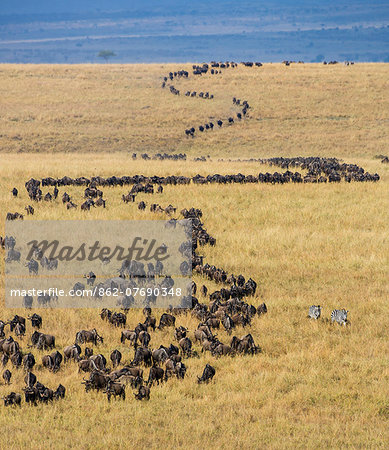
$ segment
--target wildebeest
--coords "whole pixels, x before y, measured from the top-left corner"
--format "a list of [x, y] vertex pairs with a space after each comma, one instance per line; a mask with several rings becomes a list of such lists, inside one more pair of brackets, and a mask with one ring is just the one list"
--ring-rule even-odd
[[84, 380], [83, 385], [84, 383], [86, 392], [89, 392], [91, 389], [96, 390], [102, 390], [106, 388], [109, 380], [109, 377], [105, 374], [97, 370], [93, 370], [95, 371], [92, 371], [88, 380]]
[[261, 351], [261, 349], [255, 345], [254, 340], [251, 334], [248, 334], [240, 339], [235, 336], [232, 339], [230, 347], [236, 351], [236, 352], [246, 354], [255, 354]]
[[35, 359], [34, 355], [30, 352], [23, 357], [23, 365], [25, 370], [28, 371], [29, 371], [34, 367], [35, 363]]
[[60, 368], [63, 358], [62, 354], [58, 351], [56, 351], [50, 355], [52, 359], [53, 363], [52, 371], [55, 372], [57, 372]]
[[10, 249], [7, 254], [7, 257], [5, 261], [6, 263], [15, 262], [20, 262], [20, 257], [21, 255], [19, 251], [12, 249]]
[[167, 313], [163, 313], [160, 319], [158, 329], [163, 329], [163, 328], [171, 326], [175, 326], [176, 317], [172, 315]]
[[53, 370], [54, 366], [54, 362], [51, 356], [52, 355], [44, 355], [42, 358], [42, 366], [50, 370], [50, 371]]
[[63, 351], [64, 355], [64, 360], [65, 362], [69, 360], [69, 359], [73, 359], [75, 361], [79, 361], [81, 353], [81, 347], [77, 344], [73, 344], [73, 345], [65, 347]]
[[149, 386], [140, 386], [138, 390], [138, 393], [134, 394], [135, 398], [138, 400], [149, 400], [150, 398], [150, 390]]
[[198, 382], [199, 384], [203, 383], [207, 383], [212, 380], [215, 374], [215, 370], [211, 365], [207, 364], [206, 365], [204, 369], [201, 377], [196, 377], [198, 378]]
[[184, 338], [185, 338], [188, 330], [185, 327], [181, 326], [177, 328], [175, 328], [174, 335], [175, 339], [178, 341], [179, 341]]
[[187, 357], [191, 355], [192, 348], [192, 344], [191, 340], [187, 337], [183, 338], [178, 342], [182, 351], [182, 354]]
[[23, 358], [22, 355], [23, 354], [19, 351], [18, 351], [14, 353], [10, 356], [11, 364], [12, 362], [13, 366], [17, 368], [21, 366]]
[[4, 339], [0, 341], [0, 352], [2, 351], [4, 354], [10, 357], [11, 356], [19, 351], [19, 346], [18, 342], [13, 339], [11, 335], [6, 339]]
[[16, 326], [19, 324], [23, 325], [25, 330], [25, 318], [21, 316], [17, 315], [16, 315], [7, 323], [11, 326], [10, 327], [11, 332], [15, 330]]
[[9, 385], [10, 384], [11, 376], [12, 378], [12, 374], [8, 369], [4, 371], [2, 376], [4, 380], [5, 384]]
[[135, 352], [135, 355], [133, 361], [131, 361], [130, 366], [138, 366], [143, 363], [146, 367], [151, 366], [152, 364], [152, 354], [150, 350], [150, 349], [143, 347], [138, 347]]
[[65, 398], [66, 388], [61, 384], [59, 384], [59, 385], [54, 393], [54, 398], [58, 400], [58, 399], [63, 398]]
[[164, 347], [162, 345], [160, 348], [153, 351], [152, 353], [152, 357], [154, 364], [159, 364], [165, 362], [169, 357], [168, 353]]
[[37, 379], [36, 375], [29, 371], [26, 375], [24, 379], [25, 383], [27, 387], [33, 387], [35, 384], [37, 380]]
[[35, 313], [33, 315], [28, 317], [28, 320], [31, 320], [32, 327], [35, 328], [40, 329], [42, 325], [42, 317], [39, 315]]
[[151, 337], [149, 333], [146, 331], [144, 330], [140, 332], [138, 336], [139, 342], [141, 343], [143, 347], [148, 347], [149, 343], [150, 343]]
[[147, 384], [150, 386], [156, 381], [159, 386], [159, 381], [163, 382], [165, 373], [163, 369], [159, 367], [155, 366], [152, 366], [150, 369], [149, 376]]
[[28, 216], [29, 215], [34, 215], [34, 211], [35, 211], [33, 207], [30, 205], [29, 205], [24, 208], [26, 211]]
[[21, 395], [14, 392], [11, 392], [10, 394], [4, 397], [3, 398], [5, 407], [6, 406], [21, 406]]
[[124, 330], [123, 332], [122, 330], [120, 342], [123, 344], [126, 340], [129, 340], [132, 346], [133, 345], [136, 349], [137, 345], [137, 341], [138, 335], [135, 331], [129, 330]]
[[32, 346], [33, 346], [39, 349], [51, 349], [55, 348], [55, 337], [52, 335], [44, 334], [37, 331], [36, 331], [32, 334], [31, 339]]
[[84, 278], [86, 278], [88, 287], [89, 286], [93, 286], [95, 282], [96, 278], [96, 276], [92, 271], [87, 274], [84, 275]]
[[33, 302], [34, 301], [33, 297], [29, 295], [25, 295], [23, 298], [23, 303], [25, 308], [30, 309], [32, 308]]
[[118, 366], [119, 365], [122, 358], [122, 355], [120, 351], [116, 349], [115, 350], [111, 352], [110, 358], [112, 362], [114, 368]]
[[96, 330], [96, 329], [89, 330], [91, 331], [83, 330], [79, 331], [76, 335], [75, 343], [80, 344], [90, 342], [96, 345], [100, 342], [103, 343], [103, 337], [100, 336]]
[[103, 392], [107, 394], [107, 398], [109, 402], [110, 401], [112, 394], [115, 398], [117, 397], [122, 398], [124, 401], [126, 397], [125, 390], [125, 385], [119, 384], [121, 383], [116, 383], [110, 380], [107, 383], [106, 389]]

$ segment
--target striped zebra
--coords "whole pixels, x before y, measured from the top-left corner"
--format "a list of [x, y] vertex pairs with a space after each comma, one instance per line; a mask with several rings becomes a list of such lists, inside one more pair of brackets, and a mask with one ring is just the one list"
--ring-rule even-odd
[[316, 320], [320, 318], [321, 313], [321, 309], [322, 309], [320, 305], [313, 305], [309, 307], [309, 310], [308, 317]]
[[341, 325], [346, 325], [347, 323], [347, 313], [350, 312], [344, 309], [338, 310], [336, 310], [336, 309], [331, 312], [331, 321], [333, 322], [335, 321]]

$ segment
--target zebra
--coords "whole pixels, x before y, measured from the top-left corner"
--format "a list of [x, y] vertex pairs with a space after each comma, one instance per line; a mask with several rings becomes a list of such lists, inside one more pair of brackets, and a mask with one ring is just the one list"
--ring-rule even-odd
[[322, 309], [320, 305], [313, 305], [309, 307], [309, 310], [308, 317], [316, 320], [320, 318], [321, 313], [321, 309]]
[[347, 314], [349, 311], [344, 309], [338, 310], [337, 311], [336, 309], [331, 312], [331, 321], [333, 322], [335, 321], [342, 325], [346, 325], [348, 323], [347, 320]]

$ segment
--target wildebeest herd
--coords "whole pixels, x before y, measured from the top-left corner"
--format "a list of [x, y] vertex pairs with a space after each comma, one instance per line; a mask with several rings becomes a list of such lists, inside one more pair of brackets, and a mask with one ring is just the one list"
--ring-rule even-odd
[[[61, 377], [61, 364], [77, 363], [80, 373], [90, 374], [82, 381], [86, 392], [96, 390], [106, 394], [109, 402], [112, 398], [126, 399], [126, 389], [135, 389], [134, 398], [138, 400], [149, 400], [152, 386], [174, 379], [182, 380], [190, 369], [190, 359], [198, 357], [200, 352], [209, 352], [212, 357], [233, 357], [237, 355], [255, 355], [261, 353], [261, 349], [255, 342], [251, 332], [238, 337], [240, 328], [250, 327], [253, 318], [266, 314], [268, 309], [265, 303], [255, 306], [247, 301], [257, 292], [257, 283], [250, 278], [246, 279], [242, 274], [236, 275], [204, 262], [198, 251], [204, 245], [216, 245], [216, 239], [207, 232], [203, 222], [203, 213], [200, 209], [191, 208], [180, 210], [181, 217], [192, 220], [192, 270], [206, 279], [223, 286], [211, 293], [205, 284], [199, 287], [193, 282], [191, 287], [189, 308], [170, 308], [161, 314], [158, 321], [149, 304], [145, 303], [143, 310], [144, 320], [128, 328], [126, 307], [121, 312], [102, 309], [100, 318], [118, 329], [117, 342], [123, 345], [128, 342], [134, 356], [129, 360], [116, 348], [112, 348], [109, 355], [93, 352], [104, 339], [95, 329], [80, 330], [61, 352], [56, 349], [56, 336], [38, 331], [43, 327], [42, 318], [36, 313], [28, 317], [34, 330], [30, 335], [28, 348], [24, 351], [14, 337], [5, 335], [6, 326], [10, 325], [10, 332], [22, 339], [28, 331], [24, 317], [16, 316], [7, 322], [0, 321], [0, 349], [4, 369], [9, 360], [14, 368], [24, 367], [26, 372], [24, 392], [25, 403], [33, 404], [40, 402], [47, 403], [64, 397], [66, 390], [61, 383], [56, 390], [41, 385], [32, 371], [36, 363], [32, 350], [41, 352], [41, 367]], [[289, 168], [296, 167], [307, 170], [310, 178], [328, 177], [328, 181], [361, 181], [367, 175], [362, 168], [351, 164], [344, 164], [335, 159], [317, 158], [273, 158], [262, 162], [288, 169], [284, 174], [261, 174], [257, 177], [239, 174], [233, 175], [211, 175], [204, 177], [198, 175], [191, 178], [181, 176], [161, 177], [146, 177], [138, 175], [127, 177], [91, 178], [81, 177], [74, 179], [67, 177], [59, 179], [45, 178], [40, 181], [31, 179], [25, 185], [31, 200], [38, 203], [43, 197], [42, 187], [56, 188], [56, 198], [60, 188], [72, 185], [84, 187], [84, 196], [90, 199], [103, 199], [103, 191], [97, 188], [132, 185], [129, 202], [133, 204], [137, 193], [151, 193], [163, 191], [163, 186], [174, 184], [235, 183], [282, 182], [304, 182], [304, 177], [289, 173]], [[178, 323], [183, 314], [190, 314], [198, 320], [198, 325], [192, 332]], [[215, 369], [208, 363], [197, 379], [198, 383], [208, 383], [215, 375]], [[156, 343], [159, 330], [172, 329], [172, 342], [168, 346]], [[165, 209], [159, 209], [153, 204], [151, 208], [169, 215], [168, 225], [173, 227], [178, 218], [174, 217], [178, 209], [170, 205]], [[330, 320], [347, 325], [347, 310], [333, 310]], [[4, 398], [4, 405], [20, 405], [22, 400], [21, 393], [12, 392]], [[229, 342], [220, 341], [215, 332], [222, 327], [232, 337]], [[319, 319], [321, 312], [321, 306], [310, 306], [309, 317]], [[0, 241], [3, 247], [13, 249], [12, 237], [8, 236]], [[5, 383], [11, 383], [12, 373], [7, 368], [2, 375]], [[198, 290], [209, 303], [201, 303], [196, 296]], [[95, 282], [96, 277], [90, 273], [84, 276], [88, 281]], [[68, 203], [72, 201], [65, 192], [61, 197]], [[144, 375], [148, 368], [148, 377]]]
[[[212, 131], [217, 128], [221, 128], [225, 124], [232, 125], [236, 120], [240, 121], [247, 116], [248, 110], [250, 107], [247, 100], [242, 101], [233, 97], [232, 101], [233, 105], [242, 107], [242, 109], [235, 113], [235, 116], [228, 116], [204, 123], [200, 125], [192, 126], [184, 130], [187, 137], [195, 137], [197, 131], [202, 133], [208, 130]], [[213, 61], [210, 63], [204, 63], [201, 65], [192, 65], [192, 74], [196, 76], [208, 74], [213, 75], [222, 74], [221, 69], [236, 68], [239, 64], [235, 62], [225, 61], [227, 62], [219, 62]], [[189, 72], [186, 70], [179, 70], [174, 72], [169, 72], [168, 76], [163, 76], [163, 80], [161, 86], [163, 89], [168, 87], [170, 92], [176, 96], [180, 96], [180, 90], [176, 88], [173, 84], [168, 84], [174, 80], [182, 78], [189, 79]], [[214, 95], [207, 92], [198, 92], [192, 89], [185, 92], [185, 97], [208, 99], [214, 99]], [[255, 67], [259, 68], [264, 65], [260, 62], [254, 62], [248, 61], [239, 63], [245, 67]], [[296, 61], [286, 60], [282, 62], [285, 66], [289, 66]], [[338, 64], [337, 60], [328, 62], [324, 61], [323, 64], [327, 65]], [[345, 65], [353, 65], [353, 62], [345, 61]], [[303, 63], [303, 60], [297, 63]]]
[[[234, 97], [232, 100], [233, 105], [242, 108], [237, 112], [235, 117], [229, 116], [225, 118], [220, 118], [197, 126], [193, 126], [185, 130], [186, 136], [193, 138], [197, 130], [202, 133], [208, 130], [212, 131], [213, 129], [220, 128], [225, 124], [233, 124], [236, 120], [241, 121], [247, 114], [248, 110], [250, 107], [246, 99], [242, 101]], [[221, 74], [221, 69], [234, 68], [238, 66], [238, 64], [234, 62], [216, 62], [214, 61], [209, 64], [205, 63], [201, 66], [197, 65], [193, 65], [193, 75], [202, 75], [208, 73], [212, 75]], [[187, 79], [189, 78], [189, 72], [184, 70], [180, 70], [176, 72], [169, 72], [168, 76], [164, 76], [161, 87], [164, 88], [169, 87], [170, 92], [175, 95], [180, 95], [180, 90], [174, 86], [168, 84], [169, 82], [182, 77]], [[198, 92], [194, 90], [188, 90], [184, 93], [186, 97], [207, 99], [214, 100], [214, 95], [207, 92]], [[248, 67], [252, 67], [254, 63], [241, 63]], [[255, 67], [261, 67], [262, 63], [255, 63]]]
[[[343, 163], [335, 158], [309, 157], [297, 157], [289, 158], [277, 157], [279, 158], [262, 159], [254, 160], [260, 163], [279, 167], [287, 170], [283, 172], [265, 173], [259, 173], [258, 176], [238, 174], [223, 175], [217, 174], [203, 176], [199, 174], [192, 177], [180, 176], [151, 176], [137, 175], [117, 177], [113, 176], [106, 178], [98, 176], [90, 178], [84, 176], [73, 178], [66, 176], [57, 179], [49, 177], [38, 180], [32, 178], [25, 183], [26, 190], [30, 199], [37, 203], [50, 197], [50, 203], [58, 198], [60, 187], [69, 186], [86, 186], [84, 193], [85, 200], [80, 206], [81, 210], [88, 211], [93, 207], [106, 207], [106, 202], [103, 198], [103, 191], [97, 187], [112, 187], [133, 185], [131, 191], [122, 197], [124, 202], [134, 202], [137, 192], [154, 193], [155, 184], [158, 193], [163, 193], [163, 186], [170, 185], [206, 184], [213, 183], [223, 184], [240, 183], [268, 183], [273, 184], [296, 183], [335, 183], [343, 181], [348, 182], [377, 182], [380, 178], [377, 173], [371, 174], [358, 165]], [[62, 196], [62, 203], [66, 205], [67, 209], [77, 208], [77, 204], [73, 202], [68, 193], [64, 192]], [[23, 220], [24, 216], [18, 212], [14, 213], [8, 212], [5, 220]], [[42, 187], [53, 187], [53, 192], [43, 194]], [[24, 209], [29, 210], [31, 215], [35, 213], [35, 208], [29, 205]], [[307, 172], [305, 174], [289, 170], [296, 167]], [[144, 202], [140, 206], [140, 210], [146, 207]], [[0, 245], [4, 247], [4, 243], [0, 240]]]
[[[36, 313], [28, 317], [32, 329], [27, 325], [24, 317], [16, 315], [8, 321], [0, 321], [0, 351], [4, 368], [3, 379], [7, 385], [11, 383], [12, 371], [6, 367], [9, 363], [17, 370], [23, 368], [26, 373], [23, 391], [26, 404], [47, 403], [65, 397], [66, 389], [61, 383], [55, 390], [42, 385], [32, 371], [36, 365], [37, 352], [40, 352], [41, 368], [61, 377], [61, 367], [65, 364], [77, 364], [79, 373], [88, 375], [81, 380], [86, 392], [96, 390], [106, 394], [109, 402], [112, 397], [125, 400], [128, 387], [135, 390], [134, 398], [138, 400], [150, 400], [152, 385], [184, 379], [190, 369], [190, 360], [207, 351], [214, 358], [241, 355], [258, 355], [262, 352], [251, 333], [241, 331], [250, 326], [254, 317], [260, 317], [269, 312], [266, 303], [252, 305], [247, 299], [255, 297], [258, 285], [255, 281], [242, 275], [229, 273], [222, 268], [206, 263], [198, 250], [205, 245], [216, 246], [216, 239], [207, 232], [203, 222], [203, 212], [193, 207], [179, 211], [172, 205], [163, 207], [156, 203], [150, 203], [150, 211], [168, 215], [167, 225], [174, 228], [179, 216], [192, 221], [192, 271], [209, 281], [223, 286], [211, 292], [205, 283], [198, 287], [193, 281], [190, 294], [190, 308], [170, 308], [158, 317], [146, 301], [143, 311], [144, 320], [129, 327], [126, 306], [121, 311], [101, 310], [100, 318], [118, 329], [117, 344], [127, 345], [133, 356], [123, 355], [114, 344], [106, 355], [94, 351], [104, 340], [96, 328], [81, 330], [59, 352], [55, 336], [40, 331], [44, 324], [41, 316]], [[190, 177], [180, 175], [164, 176], [145, 176], [141, 175], [101, 177], [48, 177], [38, 180], [32, 178], [24, 184], [30, 200], [36, 206], [27, 205], [25, 209], [28, 215], [34, 215], [40, 202], [62, 202], [68, 210], [78, 206], [65, 190], [67, 186], [78, 186], [84, 189], [84, 201], [80, 206], [81, 210], [88, 211], [95, 207], [109, 208], [104, 197], [103, 188], [131, 186], [130, 191], [121, 195], [123, 203], [131, 205], [139, 194], [162, 194], [165, 187], [169, 185], [255, 183], [326, 183], [379, 181], [379, 174], [370, 174], [357, 165], [343, 163], [335, 158], [298, 157], [261, 159], [258, 163], [279, 167], [285, 171], [255, 175], [229, 174], [197, 175]], [[250, 106], [247, 101], [234, 97], [231, 103], [240, 109], [235, 116], [198, 126], [200, 132], [223, 126], [224, 122], [231, 124], [247, 115]], [[214, 63], [193, 67], [193, 75], [211, 74], [216, 75], [224, 69], [238, 67], [234, 62]], [[197, 377], [198, 384], [207, 383], [215, 377], [216, 369], [208, 363]], [[7, 258], [18, 259], [11, 236], [0, 238], [0, 247], [8, 251]], [[346, 309], [336, 309], [331, 312], [331, 321], [344, 325], [348, 324]], [[22, 393], [11, 392], [3, 398], [5, 406], [22, 404]], [[179, 323], [181, 317], [188, 313], [198, 321], [197, 327], [191, 331]], [[157, 344], [158, 331], [172, 329], [170, 345]], [[176, 71], [164, 78], [163, 87], [176, 78], [189, 78], [188, 71]], [[322, 308], [318, 305], [311, 305], [307, 316], [316, 320], [320, 318]], [[186, 160], [185, 154], [174, 155], [156, 154], [152, 159]], [[39, 259], [41, 266], [49, 270], [55, 270], [55, 263], [42, 255]], [[211, 99], [213, 94], [187, 91], [187, 96]], [[230, 337], [228, 342], [221, 341], [216, 334], [218, 329], [224, 329]], [[29, 333], [29, 344], [24, 351], [16, 338], [23, 339]], [[6, 220], [24, 219], [22, 214], [8, 212]], [[30, 273], [38, 273], [37, 265], [28, 260], [27, 267]], [[96, 282], [96, 275], [90, 273], [85, 275], [88, 285]], [[136, 204], [139, 210], [145, 210], [148, 204], [143, 200]], [[262, 67], [261, 63], [244, 62], [245, 67]], [[186, 134], [193, 137], [197, 129], [193, 127], [186, 130]], [[196, 296], [199, 291], [208, 303], [201, 303]], [[20, 195], [16, 187], [12, 189], [13, 198]], [[169, 86], [172, 93], [180, 94], [174, 86]], [[28, 299], [27, 308], [32, 308], [33, 299]], [[146, 153], [140, 156], [145, 160], [152, 158]], [[8, 325], [10, 334], [5, 336]], [[45, 302], [37, 302], [41, 307]], [[297, 172], [296, 168], [306, 173]]]

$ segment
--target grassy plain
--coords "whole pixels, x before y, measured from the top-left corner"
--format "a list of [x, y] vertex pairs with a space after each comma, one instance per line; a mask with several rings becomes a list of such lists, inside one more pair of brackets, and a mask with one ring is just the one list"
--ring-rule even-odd
[[[114, 401], [109, 405], [103, 394], [85, 393], [75, 364], [67, 364], [55, 376], [40, 367], [33, 369], [41, 381], [53, 388], [61, 382], [67, 388], [67, 398], [50, 406], [1, 408], [0, 424], [4, 437], [12, 439], [11, 448], [133, 448], [138, 447], [237, 448], [386, 448], [389, 440], [389, 340], [388, 272], [389, 168], [373, 155], [388, 153], [388, 130], [387, 65], [364, 64], [351, 67], [311, 65], [266, 65], [260, 69], [229, 69], [218, 78], [209, 76], [173, 83], [181, 89], [208, 90], [216, 95], [215, 101], [177, 97], [159, 88], [160, 76], [174, 66], [1, 66], [0, 167], [0, 209], [3, 222], [7, 211], [22, 211], [29, 201], [23, 184], [29, 177], [152, 174], [256, 173], [277, 170], [254, 163], [216, 161], [220, 157], [254, 157], [312, 155], [340, 157], [381, 175], [379, 184], [300, 185], [252, 185], [167, 187], [158, 199], [144, 195], [146, 203], [202, 208], [206, 229], [218, 240], [215, 248], [204, 247], [206, 261], [256, 280], [260, 284], [256, 297], [248, 300], [256, 305], [265, 301], [270, 312], [254, 321], [250, 331], [264, 352], [258, 356], [215, 359], [208, 355], [187, 361], [187, 377], [181, 382], [173, 380], [152, 390], [150, 403], [135, 402], [129, 388], [126, 402]], [[120, 331], [101, 321], [96, 310], [38, 310], [44, 319], [43, 332], [56, 334], [59, 349], [73, 342], [76, 331], [96, 327], [106, 340], [99, 350], [107, 356], [116, 347], [128, 362], [134, 352], [119, 343]], [[109, 219], [164, 218], [120, 202], [124, 188], [103, 189], [108, 208], [84, 213], [66, 210], [61, 202], [37, 205], [33, 219]], [[253, 107], [248, 121], [190, 140], [182, 136], [182, 130], [192, 123], [230, 114], [232, 95], [248, 100]], [[350, 310], [351, 327], [343, 328], [321, 321], [314, 323], [306, 319], [308, 305], [320, 304], [327, 319], [335, 306]], [[153, 153], [171, 149], [189, 154], [188, 162], [132, 161], [132, 151]], [[196, 379], [208, 361], [216, 368], [215, 380], [207, 386], [197, 386]], [[11, 388], [0, 385], [1, 397], [12, 389], [21, 392], [23, 372], [11, 368], [13, 375]], [[153, 348], [173, 341], [172, 331], [155, 332], [150, 343]], [[180, 316], [177, 323], [189, 327], [191, 337], [198, 322], [189, 316]], [[4, 320], [24, 310], [8, 310], [0, 305], [0, 318]], [[142, 314], [132, 310], [128, 317], [129, 328], [136, 325]], [[82, 194], [81, 188], [65, 188], [79, 205]], [[191, 161], [192, 156], [209, 155], [213, 158], [205, 163]], [[31, 327], [20, 341], [24, 351], [27, 347]], [[217, 286], [195, 276], [195, 281], [216, 290]], [[15, 185], [21, 193], [15, 200], [10, 192]], [[227, 343], [230, 338], [221, 330], [218, 337]], [[35, 351], [39, 365], [43, 353]], [[238, 328], [238, 337], [247, 332]]]

